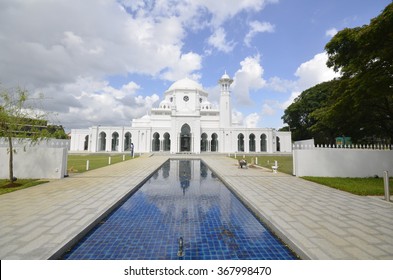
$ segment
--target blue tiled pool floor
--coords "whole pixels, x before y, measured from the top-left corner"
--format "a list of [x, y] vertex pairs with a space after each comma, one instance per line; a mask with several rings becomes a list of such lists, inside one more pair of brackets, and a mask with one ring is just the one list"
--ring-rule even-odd
[[[123, 204], [92, 230], [73, 248], [62, 257], [66, 259], [140, 259], [151, 260], [168, 259], [274, 259], [294, 259], [295, 257], [289, 249], [272, 235], [252, 214], [214, 175], [200, 160], [185, 161], [181, 160], [172, 160], [167, 162], [135, 193]], [[180, 237], [183, 239], [183, 256], [178, 257]]]

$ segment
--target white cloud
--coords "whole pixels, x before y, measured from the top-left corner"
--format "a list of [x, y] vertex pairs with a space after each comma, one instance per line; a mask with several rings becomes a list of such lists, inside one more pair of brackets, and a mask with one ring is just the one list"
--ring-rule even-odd
[[52, 85], [44, 88], [40, 88], [37, 92], [44, 92], [44, 109], [48, 111], [54, 111], [58, 113], [50, 116], [52, 119], [50, 121], [56, 123], [57, 119], [61, 119], [61, 124], [67, 128], [77, 128], [95, 125], [129, 125], [132, 118], [140, 117], [150, 110], [155, 103], [159, 100], [159, 96], [155, 94], [148, 96], [142, 96], [137, 94], [141, 87], [134, 82], [130, 82], [117, 89], [109, 85], [109, 82], [104, 80], [97, 80], [91, 77], [85, 78], [78, 78], [76, 83], [70, 83], [57, 86]]
[[244, 41], [245, 45], [249, 47], [252, 39], [255, 36], [259, 33], [267, 32], [271, 33], [275, 31], [275, 26], [268, 22], [253, 21], [249, 23], [250, 27], [250, 31], [246, 34]]
[[300, 95], [301, 92], [320, 83], [331, 80], [340, 76], [340, 74], [335, 72], [330, 68], [327, 67], [326, 63], [328, 58], [327, 54], [324, 52], [315, 55], [312, 59], [301, 64], [297, 69], [294, 75], [299, 79], [294, 82], [293, 87], [291, 94], [287, 100], [281, 104], [283, 109], [287, 108], [291, 104], [292, 104], [296, 97]]
[[276, 113], [276, 110], [270, 105], [266, 103], [264, 105], [263, 103], [262, 110], [262, 115], [272, 116], [273, 115]]
[[246, 117], [244, 121], [247, 128], [254, 128], [258, 127], [258, 123], [260, 119], [260, 116], [256, 113], [251, 113]]
[[335, 36], [338, 32], [339, 31], [335, 28], [330, 28], [332, 29], [327, 30], [325, 34], [327, 37], [331, 37]]
[[181, 55], [180, 59], [175, 60], [161, 76], [162, 79], [173, 81], [189, 76], [194, 80], [198, 80], [200, 77], [199, 73], [189, 74], [201, 68], [201, 56], [192, 52]]
[[225, 30], [221, 27], [217, 29], [216, 29], [214, 33], [208, 38], [208, 44], [214, 47], [220, 51], [227, 53], [231, 52], [234, 48], [235, 47], [235, 43], [232, 41], [228, 42], [226, 39], [226, 34]]
[[322, 82], [331, 80], [336, 77], [339, 77], [339, 74], [335, 72], [330, 68], [327, 67], [326, 63], [328, 58], [327, 54], [324, 52], [315, 55], [312, 59], [308, 61], [301, 64], [297, 69], [294, 76], [298, 77], [297, 84], [297, 88], [302, 91], [313, 86]]
[[236, 72], [234, 76], [233, 91], [236, 98], [239, 103], [244, 104], [248, 104], [251, 102], [250, 97], [250, 91], [257, 90], [262, 88], [266, 85], [266, 81], [263, 78], [263, 74], [264, 70], [260, 64], [260, 57], [261, 56], [257, 55], [253, 57], [247, 57], [242, 61], [240, 62], [241, 68]]

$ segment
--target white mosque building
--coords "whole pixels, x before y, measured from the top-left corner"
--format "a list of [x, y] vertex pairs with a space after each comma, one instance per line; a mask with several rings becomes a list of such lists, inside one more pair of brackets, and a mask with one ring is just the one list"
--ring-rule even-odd
[[208, 99], [208, 94], [200, 84], [188, 78], [182, 79], [173, 83], [164, 94], [164, 98], [158, 108], [153, 108], [149, 114], [137, 119], [133, 119], [130, 126], [115, 127], [105, 126], [94, 126], [87, 129], [72, 129], [70, 151], [104, 152], [121, 152], [130, 151], [132, 145], [135, 153], [163, 152], [174, 153], [192, 153], [196, 154], [213, 152], [224, 153], [265, 153], [292, 152], [291, 132], [280, 132], [271, 128], [247, 128], [232, 122], [230, 87], [233, 80], [225, 73], [218, 82], [220, 86], [220, 95], [219, 108], [214, 108]]

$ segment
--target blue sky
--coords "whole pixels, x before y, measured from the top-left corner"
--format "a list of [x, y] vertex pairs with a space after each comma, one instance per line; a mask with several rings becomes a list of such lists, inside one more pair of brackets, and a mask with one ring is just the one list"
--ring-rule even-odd
[[43, 92], [41, 108], [51, 112], [51, 122], [64, 125], [67, 131], [73, 128], [86, 128], [93, 125], [130, 125], [131, 119], [141, 117], [159, 104], [165, 90], [175, 81], [187, 76], [197, 80], [209, 93], [211, 102], [217, 103], [219, 96], [217, 81], [225, 71], [235, 80], [232, 87], [233, 117], [248, 127], [268, 127], [279, 128], [283, 126], [281, 118], [285, 109], [301, 91], [321, 82], [334, 78], [337, 74], [326, 67], [325, 45], [336, 32], [344, 28], [364, 25], [379, 14], [391, 1], [387, 0], [333, 0], [329, 1], [309, 0], [225, 0], [220, 1], [202, 0], [47, 0], [0, 0], [0, 84], [6, 88], [20, 86], [29, 90], [33, 96]]

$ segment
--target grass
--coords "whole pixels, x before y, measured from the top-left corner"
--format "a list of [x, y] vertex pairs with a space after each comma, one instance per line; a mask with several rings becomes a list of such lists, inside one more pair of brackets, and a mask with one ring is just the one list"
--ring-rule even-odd
[[1, 179], [0, 180], [0, 195], [27, 188], [41, 184], [48, 182], [48, 181], [36, 179], [19, 179], [11, 184], [9, 180]]
[[[108, 159], [111, 155], [111, 164], [115, 164], [123, 161], [123, 154], [110, 155], [106, 154], [84, 154], [82, 155], [68, 155], [68, 170], [69, 174], [75, 173], [79, 173], [87, 171], [86, 168], [86, 163], [89, 159], [89, 170], [100, 168], [108, 165]], [[129, 160], [133, 158], [129, 154], [125, 154], [125, 160]]]
[[[304, 179], [337, 189], [348, 192], [353, 194], [367, 196], [365, 195], [376, 196], [384, 196], [384, 187], [383, 178], [349, 178], [327, 177], [301, 177]], [[278, 171], [292, 175], [293, 169], [293, 165], [292, 156], [272, 156], [270, 155], [268, 156], [244, 156], [248, 163], [251, 163], [253, 157], [254, 163], [256, 157], [258, 158], [258, 165], [267, 168], [271, 170], [271, 166], [274, 165], [274, 161], [277, 160], [279, 166]], [[393, 178], [390, 178], [389, 184], [390, 188], [390, 193], [393, 194]], [[243, 158], [243, 154], [236, 157], [238, 160]]]
[[[252, 161], [256, 162], [255, 158], [258, 158], [258, 166], [261, 166], [269, 169], [272, 170], [272, 166], [274, 165], [275, 161], [277, 161], [279, 166], [278, 171], [281, 172], [292, 175], [293, 173], [293, 163], [292, 156], [272, 156], [268, 155], [270, 156], [245, 156], [245, 160], [250, 164]], [[243, 159], [243, 155], [238, 155], [236, 159], [241, 160], [239, 159]], [[234, 158], [233, 155], [232, 158]]]
[[[321, 184], [334, 188], [355, 194], [366, 196], [364, 195], [379, 196], [384, 195], [384, 187], [383, 178], [347, 178], [325, 177], [302, 177], [304, 179]], [[390, 193], [393, 194], [393, 178], [390, 178], [389, 183], [390, 188]]]

